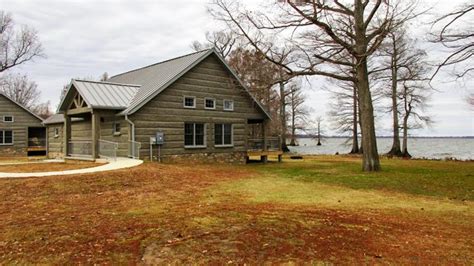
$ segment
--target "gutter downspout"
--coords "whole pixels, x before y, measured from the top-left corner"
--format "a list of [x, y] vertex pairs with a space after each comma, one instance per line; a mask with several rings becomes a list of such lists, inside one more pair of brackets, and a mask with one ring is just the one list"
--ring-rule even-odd
[[125, 115], [125, 119], [131, 126], [131, 138], [133, 147], [132, 148], [132, 157], [135, 158], [136, 158], [135, 155], [135, 125], [130, 119], [129, 121], [128, 114]]

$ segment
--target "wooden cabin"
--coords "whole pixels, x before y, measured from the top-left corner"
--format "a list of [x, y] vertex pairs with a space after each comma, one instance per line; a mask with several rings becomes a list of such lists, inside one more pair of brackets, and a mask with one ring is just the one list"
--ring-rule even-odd
[[42, 123], [43, 122], [42, 118], [38, 116], [23, 106], [12, 99], [1, 93], [0, 94], [0, 157], [21, 157], [37, 155], [46, 155], [46, 129]]
[[179, 161], [200, 160], [211, 161], [244, 162], [250, 156], [259, 156], [265, 161], [270, 152], [281, 157], [281, 149], [278, 139], [270, 139], [265, 132], [270, 116], [263, 107], [250, 93], [240, 81], [234, 72], [215, 50], [211, 49], [190, 54], [116, 75], [104, 82], [72, 80], [64, 98], [59, 106], [55, 124], [47, 121], [49, 134], [50, 154], [76, 158], [127, 157], [165, 161]]

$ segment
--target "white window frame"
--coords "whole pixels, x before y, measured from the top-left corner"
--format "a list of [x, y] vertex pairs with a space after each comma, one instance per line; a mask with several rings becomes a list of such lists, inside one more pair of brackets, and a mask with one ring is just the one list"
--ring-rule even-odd
[[[230, 99], [224, 99], [223, 102], [223, 110], [226, 111], [234, 111], [234, 101]], [[232, 108], [226, 108], [226, 102], [231, 102], [232, 104]]]
[[[196, 97], [194, 96], [184, 96], [183, 99], [183, 107], [186, 108], [195, 109], [196, 107]], [[193, 106], [187, 106], [186, 103], [186, 99], [188, 98], [192, 98], [193, 100]]]
[[[14, 121], [14, 116], [12, 115], [4, 115], [3, 118], [3, 122], [6, 123], [13, 123]], [[11, 121], [6, 121], [6, 117], [11, 117]]]
[[59, 129], [60, 128], [56, 127], [54, 129], [54, 138], [58, 138], [59, 136]]
[[[120, 136], [121, 134], [121, 127], [120, 122], [113, 122], [112, 127], [112, 132], [114, 136]], [[120, 129], [118, 132], [116, 126], [119, 125]]]
[[[197, 122], [185, 122], [184, 125], [184, 137], [185, 137], [186, 132], [185, 131], [185, 125], [188, 124], [193, 124], [193, 145], [186, 145], [186, 144], [183, 146], [187, 149], [206, 148], [207, 148], [207, 123]], [[203, 142], [205, 144], [201, 145], [195, 145], [196, 139], [196, 124], [203, 124], [204, 126], [203, 131], [204, 129]], [[185, 139], [184, 139], [184, 143], [185, 143]]]
[[[14, 131], [10, 129], [2, 129], [0, 130], [3, 134], [2, 135], [3, 140], [2, 138], [2, 143], [0, 143], [0, 146], [10, 146], [14, 145]], [[5, 143], [5, 131], [11, 131], [12, 133], [12, 142], [10, 143]]]
[[[220, 125], [222, 125], [222, 142], [223, 144], [216, 144], [215, 140], [215, 127], [214, 129], [214, 146], [218, 148], [234, 147], [234, 124], [226, 123], [216, 123], [215, 122], [214, 127], [219, 124]], [[231, 143], [229, 144], [224, 144], [224, 139], [225, 139], [224, 132], [224, 125], [226, 124], [230, 124], [231, 126]]]
[[[204, 101], [204, 109], [213, 110], [217, 109], [216, 108], [216, 99], [214, 98], [205, 98]], [[206, 104], [208, 100], [211, 100], [213, 103], [213, 107], [207, 107]]]

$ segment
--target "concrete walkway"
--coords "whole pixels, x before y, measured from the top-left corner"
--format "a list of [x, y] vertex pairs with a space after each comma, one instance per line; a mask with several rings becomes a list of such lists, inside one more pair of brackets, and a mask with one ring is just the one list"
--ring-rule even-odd
[[143, 163], [143, 161], [135, 159], [127, 158], [117, 158], [114, 162], [114, 160], [109, 161], [109, 163], [95, 167], [80, 169], [62, 171], [48, 172], [21, 173], [10, 173], [0, 172], [0, 178], [17, 178], [36, 177], [40, 177], [60, 175], [65, 175], [80, 174], [101, 172], [121, 169], [133, 167], [137, 166]]

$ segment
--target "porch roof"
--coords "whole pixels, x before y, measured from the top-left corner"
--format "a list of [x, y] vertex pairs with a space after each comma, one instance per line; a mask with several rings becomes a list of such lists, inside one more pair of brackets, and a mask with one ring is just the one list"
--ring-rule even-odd
[[111, 109], [122, 110], [128, 107], [138, 91], [141, 85], [124, 84], [82, 80], [73, 79], [70, 84], [66, 94], [59, 106], [58, 111], [59, 112], [66, 110], [75, 94], [73, 88], [81, 95], [89, 108], [104, 109]]

